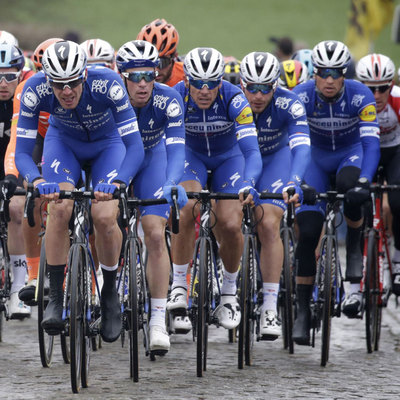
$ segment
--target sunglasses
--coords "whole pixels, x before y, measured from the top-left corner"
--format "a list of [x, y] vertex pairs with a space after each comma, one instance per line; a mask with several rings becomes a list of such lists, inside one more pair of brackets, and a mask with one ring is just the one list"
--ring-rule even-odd
[[161, 69], [167, 68], [168, 66], [172, 64], [173, 60], [171, 57], [160, 57], [159, 62], [158, 68]]
[[382, 94], [384, 93], [391, 88], [391, 85], [372, 86], [367, 86], [369, 85], [366, 86], [373, 92], [371, 93], [375, 93], [375, 91], [377, 91]]
[[249, 83], [243, 82], [243, 86], [244, 86], [246, 90], [253, 94], [254, 94], [260, 91], [263, 94], [267, 94], [271, 92], [274, 88], [275, 85], [273, 84], [261, 84]]
[[51, 87], [61, 91], [65, 89], [67, 87], [71, 89], [71, 90], [77, 87], [84, 82], [84, 77], [65, 82], [49, 81]]
[[9, 72], [5, 73], [0, 73], [0, 83], [3, 79], [4, 78], [7, 83], [10, 83], [16, 80], [17, 80], [20, 75], [20, 72]]
[[197, 80], [189, 78], [189, 84], [195, 88], [199, 90], [200, 90], [205, 87], [207, 87], [208, 90], [212, 90], [218, 87], [221, 82], [221, 80]]
[[320, 77], [324, 79], [328, 79], [326, 78], [331, 77], [335, 80], [344, 76], [344, 74], [343, 69], [328, 68], [324, 68], [322, 69], [318, 69], [316, 74]]
[[129, 72], [131, 73], [126, 72], [122, 72], [122, 75], [126, 78], [132, 82], [137, 83], [138, 83], [143, 79], [147, 82], [151, 82], [155, 80], [156, 76], [156, 72], [154, 71], [137, 71], [135, 72]]

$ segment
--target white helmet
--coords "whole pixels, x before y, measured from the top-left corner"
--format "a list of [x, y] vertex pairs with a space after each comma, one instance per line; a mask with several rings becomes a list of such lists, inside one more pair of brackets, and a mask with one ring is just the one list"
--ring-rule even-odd
[[80, 44], [86, 53], [88, 63], [99, 64], [104, 64], [109, 67], [112, 65], [115, 59], [115, 53], [114, 49], [109, 42], [101, 39], [89, 39]]
[[319, 68], [338, 68], [345, 69], [349, 64], [351, 60], [351, 56], [349, 51], [346, 45], [339, 41], [330, 40], [332, 41], [323, 41], [319, 43], [314, 47], [312, 55], [312, 60], [314, 71]]
[[278, 59], [270, 53], [266, 52], [252, 52], [245, 56], [242, 61], [240, 65], [240, 72], [241, 78], [244, 82], [248, 82], [262, 84], [271, 84], [276, 82], [280, 74], [280, 67]]
[[17, 38], [12, 34], [6, 31], [2, 30], [0, 30], [0, 44], [10, 44], [14, 46], [19, 47], [19, 44]]
[[157, 48], [149, 42], [142, 40], [135, 40], [126, 43], [119, 49], [117, 53], [116, 60], [117, 67], [120, 72], [124, 71], [130, 68], [151, 67], [156, 68], [159, 64], [159, 54]]
[[380, 54], [370, 54], [360, 59], [356, 67], [356, 72], [357, 78], [361, 81], [371, 81], [380, 82], [393, 80], [395, 73], [395, 67], [393, 61], [388, 57], [384, 55]]
[[223, 77], [225, 69], [225, 63], [222, 54], [217, 50], [213, 48], [207, 48], [204, 47], [200, 48], [196, 48], [192, 50], [185, 56], [184, 63], [184, 71], [187, 76], [195, 80], [219, 80]]
[[59, 80], [72, 79], [82, 77], [86, 69], [87, 63], [86, 54], [82, 47], [80, 47], [77, 43], [70, 41], [59, 41], [49, 46], [45, 51], [42, 58], [42, 64], [43, 70], [50, 80]]

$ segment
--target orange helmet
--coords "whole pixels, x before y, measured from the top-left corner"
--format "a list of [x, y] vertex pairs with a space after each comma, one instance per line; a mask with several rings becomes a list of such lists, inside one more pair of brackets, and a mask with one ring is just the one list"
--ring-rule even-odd
[[59, 41], [63, 41], [63, 39], [59, 38], [51, 38], [42, 42], [38, 45], [34, 51], [32, 56], [32, 60], [37, 68], [40, 69], [42, 68], [42, 57], [45, 50], [51, 45]]
[[179, 41], [179, 35], [177, 31], [174, 26], [163, 19], [156, 19], [142, 28], [137, 37], [138, 40], [143, 40], [147, 41], [151, 43], [157, 48], [160, 57], [167, 56], [174, 56], [177, 50], [177, 46]]

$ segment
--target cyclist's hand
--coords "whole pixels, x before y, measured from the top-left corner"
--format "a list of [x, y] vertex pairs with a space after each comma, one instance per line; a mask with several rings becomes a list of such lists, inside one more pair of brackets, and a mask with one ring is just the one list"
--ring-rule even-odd
[[[256, 206], [260, 204], [259, 193], [250, 185], [246, 183], [248, 182], [243, 182], [248, 185], [246, 185], [241, 188], [238, 193], [239, 195], [239, 199], [241, 203], [242, 206], [249, 204], [252, 207]], [[244, 194], [245, 192], [249, 192], [246, 198], [244, 198]]]
[[47, 182], [43, 179], [39, 179], [34, 182], [34, 184], [35, 188], [39, 191], [40, 197], [41, 198], [46, 200], [49, 201], [61, 202], [61, 200], [59, 200], [59, 195], [60, 189], [58, 183], [54, 182]]
[[[283, 199], [286, 204], [290, 203], [294, 203], [296, 207], [300, 206], [302, 204], [303, 200], [303, 192], [301, 187], [294, 182], [292, 181], [287, 183], [287, 184], [282, 190]], [[293, 188], [294, 190], [294, 195], [289, 199], [288, 193], [287, 192], [289, 188]]]
[[304, 204], [313, 205], [316, 203], [317, 199], [317, 192], [315, 188], [309, 185], [305, 184], [304, 183], [301, 187], [303, 194], [303, 202]]
[[346, 192], [346, 199], [350, 204], [355, 205], [360, 205], [367, 201], [370, 197], [370, 182], [365, 178], [360, 178], [357, 182], [356, 186], [354, 188], [350, 189]]
[[118, 188], [117, 184], [111, 183], [113, 184], [104, 183], [106, 182], [101, 182], [96, 185], [94, 189], [94, 193], [96, 201], [107, 201], [112, 199], [114, 191]]
[[170, 206], [174, 205], [171, 194], [172, 189], [176, 187], [178, 194], [177, 203], [179, 208], [181, 208], [185, 206], [188, 201], [188, 198], [185, 189], [180, 185], [176, 185], [172, 182], [171, 181], [167, 181], [163, 187], [163, 195], [164, 197], [167, 201]]
[[6, 200], [9, 200], [13, 195], [14, 194], [17, 187], [17, 177], [13, 175], [9, 174], [11, 175], [7, 175], [3, 181], [0, 181], [0, 193], [2, 198]]

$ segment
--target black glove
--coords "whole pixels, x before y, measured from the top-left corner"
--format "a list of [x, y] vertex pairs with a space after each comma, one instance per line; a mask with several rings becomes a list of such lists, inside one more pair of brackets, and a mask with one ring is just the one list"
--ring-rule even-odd
[[360, 178], [357, 182], [356, 186], [346, 192], [346, 198], [347, 202], [353, 205], [360, 205], [369, 200], [370, 196], [370, 182], [365, 178]]
[[315, 188], [311, 186], [306, 184], [302, 184], [301, 187], [301, 188], [303, 192], [303, 204], [312, 205], [313, 205], [316, 203], [317, 197], [317, 192]]
[[17, 187], [17, 179], [14, 175], [8, 174], [3, 181], [0, 181], [0, 194], [3, 199], [9, 200], [13, 195], [14, 194]]

